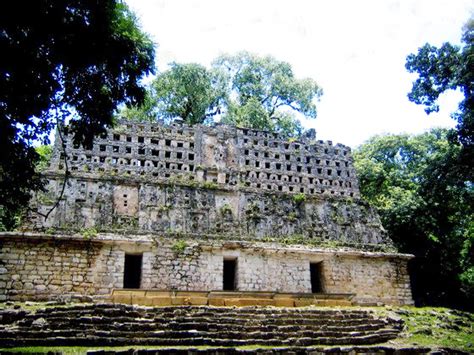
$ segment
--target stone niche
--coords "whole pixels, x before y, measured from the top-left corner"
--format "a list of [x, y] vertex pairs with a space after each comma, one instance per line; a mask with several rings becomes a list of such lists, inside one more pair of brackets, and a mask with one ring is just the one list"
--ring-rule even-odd
[[[107, 297], [113, 290], [127, 287], [147, 289], [195, 291], [227, 290], [296, 293], [350, 294], [356, 304], [412, 304], [407, 267], [410, 255], [397, 254], [374, 209], [361, 200], [349, 146], [316, 140], [311, 134], [299, 141], [289, 141], [273, 133], [226, 126], [189, 126], [177, 123], [169, 125], [121, 121], [117, 127], [96, 140], [91, 150], [75, 146], [70, 135], [65, 134], [65, 150], [57, 139], [50, 166], [43, 174], [48, 182], [46, 191], [36, 195], [30, 208], [44, 214], [52, 208], [64, 187], [62, 198], [47, 220], [32, 212], [23, 228], [27, 233], [5, 233], [0, 236], [0, 298], [12, 300], [43, 299], [62, 297]], [[64, 185], [65, 159], [71, 174]]]

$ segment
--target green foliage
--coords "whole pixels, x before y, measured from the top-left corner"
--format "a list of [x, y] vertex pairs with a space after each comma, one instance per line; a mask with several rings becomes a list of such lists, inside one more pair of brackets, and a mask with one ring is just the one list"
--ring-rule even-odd
[[158, 117], [168, 120], [178, 118], [182, 118], [186, 123], [190, 124], [205, 123], [212, 119], [213, 116], [220, 112], [220, 105], [225, 95], [223, 79], [216, 71], [208, 70], [203, 66], [195, 63], [187, 64], [172, 63], [170, 69], [158, 75], [151, 85], [149, 89], [147, 97], [143, 106], [122, 111], [122, 116], [127, 118], [153, 121]]
[[300, 204], [306, 201], [306, 195], [303, 193], [299, 193], [292, 196], [293, 202], [297, 203], [295, 204]]
[[53, 146], [51, 145], [42, 145], [35, 148], [36, 152], [39, 155], [39, 159], [37, 163], [36, 168], [38, 171], [42, 171], [48, 168], [50, 160], [51, 160], [53, 150]]
[[317, 114], [315, 100], [322, 95], [322, 90], [313, 79], [296, 79], [289, 63], [279, 61], [270, 56], [261, 57], [245, 52], [241, 52], [234, 55], [223, 55], [214, 61], [213, 66], [226, 76], [228, 92], [226, 105], [228, 109], [223, 116], [222, 122], [234, 124], [238, 126], [245, 127], [270, 130], [288, 136], [301, 135], [302, 127], [300, 123], [292, 113], [297, 112], [314, 119]]
[[220, 212], [222, 216], [228, 216], [228, 215], [232, 216], [232, 209], [230, 205], [229, 204], [225, 204], [220, 208]]
[[260, 208], [257, 202], [253, 202], [249, 204], [248, 204], [245, 211], [246, 215], [247, 218], [254, 221], [258, 221], [262, 218]]
[[294, 222], [292, 221], [296, 221], [298, 216], [296, 212], [290, 212], [287, 216], [287, 218], [288, 220]]
[[[2, 216], [11, 216], [28, 203], [32, 190], [40, 190], [43, 183], [34, 170], [40, 158], [33, 146], [34, 142], [49, 143], [49, 135], [59, 121], [70, 119], [69, 132], [73, 134], [75, 142], [91, 146], [94, 135], [104, 132], [106, 127], [112, 125], [113, 113], [119, 104], [135, 104], [143, 101], [144, 90], [139, 83], [140, 78], [154, 69], [154, 46], [150, 39], [138, 29], [136, 19], [123, 2], [108, 0], [96, 2], [72, 0], [40, 0], [27, 3], [21, 1], [12, 3], [0, 11], [0, 51], [2, 55], [0, 63], [0, 140], [3, 149], [0, 158], [0, 207], [7, 213]], [[11, 223], [7, 220], [4, 224], [8, 228]]]
[[97, 236], [98, 232], [96, 228], [94, 227], [91, 227], [87, 228], [83, 228], [81, 231], [81, 233], [84, 239], [91, 239]]
[[138, 105], [132, 105], [128, 107], [121, 107], [119, 114], [120, 118], [142, 122], [146, 122], [147, 121], [152, 122], [156, 120], [157, 113], [155, 106], [155, 98], [152, 97], [151, 87], [148, 86], [142, 103]]
[[243, 127], [273, 131], [288, 137], [300, 136], [304, 129], [294, 113], [302, 114], [310, 118], [316, 118], [316, 100], [322, 95], [322, 91], [313, 79], [296, 79], [289, 64], [268, 56], [263, 58], [243, 51], [233, 56], [225, 55], [214, 60], [211, 70], [197, 64], [184, 64], [172, 63], [170, 69], [158, 75], [148, 90], [144, 105], [122, 110], [121, 114], [124, 118], [153, 121], [157, 117], [167, 120], [181, 118], [189, 124], [210, 123], [217, 117], [221, 117], [221, 122]]
[[187, 242], [184, 240], [179, 240], [175, 242], [172, 247], [172, 251], [177, 255], [183, 254], [185, 250], [188, 246]]
[[9, 231], [13, 230], [20, 225], [25, 212], [24, 209], [18, 209], [14, 210], [10, 209], [7, 209], [0, 204], [0, 232], [5, 231]]
[[201, 188], [213, 190], [218, 189], [218, 184], [214, 182], [210, 181], [206, 181], [201, 184]]
[[417, 136], [395, 135], [374, 137], [358, 149], [354, 155], [362, 196], [376, 208], [380, 214], [384, 225], [400, 251], [416, 254], [412, 266], [412, 274], [414, 297], [419, 304], [448, 304], [456, 306], [468, 306], [467, 299], [474, 296], [465, 282], [469, 282], [469, 276], [461, 277], [473, 264], [472, 228], [474, 212], [474, 195], [473, 186], [459, 170], [459, 157], [462, 149], [460, 145], [449, 143], [447, 130], [437, 129]]
[[462, 350], [472, 354], [474, 350], [474, 335], [472, 327], [474, 320], [474, 316], [470, 313], [444, 308], [422, 307], [424, 308], [406, 307], [393, 309], [403, 320], [406, 326], [403, 330], [401, 336], [395, 341], [408, 345], [415, 344], [423, 346], [438, 347], [438, 348], [447, 347], [454, 349]]
[[[455, 46], [449, 43], [444, 43], [440, 48], [427, 44], [420, 48], [417, 54], [410, 54], [407, 58], [406, 67], [409, 72], [419, 74], [408, 96], [411, 101], [425, 106], [425, 110], [428, 114], [439, 110], [438, 99], [440, 95], [448, 90], [460, 90], [464, 96], [458, 107], [457, 111], [451, 116], [458, 121], [457, 130], [457, 136], [464, 149], [461, 157], [471, 164], [474, 158], [474, 90], [473, 86], [474, 80], [474, 19], [471, 18], [464, 28], [464, 33], [462, 38], [463, 46]], [[472, 180], [472, 168], [470, 174]]]
[[284, 245], [313, 245], [309, 239], [304, 236], [300, 234], [295, 234], [293, 235], [289, 235], [284, 238], [279, 242]]

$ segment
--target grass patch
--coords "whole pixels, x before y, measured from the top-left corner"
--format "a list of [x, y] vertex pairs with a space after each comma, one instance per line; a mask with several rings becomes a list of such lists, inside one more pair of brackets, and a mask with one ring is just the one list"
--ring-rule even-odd
[[394, 315], [402, 318], [405, 323], [405, 328], [397, 339], [393, 341], [396, 345], [405, 346], [425, 346], [433, 348], [451, 348], [465, 351], [469, 353], [474, 353], [474, 314], [446, 308], [438, 307], [382, 307], [378, 308], [374, 308], [375, 313], [381, 316], [389, 316]]

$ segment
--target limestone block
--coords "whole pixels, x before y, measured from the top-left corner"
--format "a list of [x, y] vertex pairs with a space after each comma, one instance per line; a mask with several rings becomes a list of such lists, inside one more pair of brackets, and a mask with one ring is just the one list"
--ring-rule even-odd
[[294, 306], [297, 307], [305, 307], [309, 306], [314, 305], [318, 302], [317, 301], [311, 298], [298, 298], [294, 300]]
[[226, 306], [226, 303], [224, 298], [218, 297], [210, 297], [208, 300], [208, 304], [211, 306], [221, 307]]
[[132, 299], [131, 294], [114, 294], [112, 298], [112, 300], [114, 303], [127, 304], [132, 304]]
[[275, 304], [275, 300], [273, 299], [250, 298], [249, 298], [229, 298], [225, 299], [225, 306], [274, 306]]
[[275, 298], [274, 301], [274, 305], [277, 307], [294, 307], [295, 305], [294, 299], [290, 298]]
[[151, 305], [156, 306], [171, 306], [172, 304], [171, 297], [166, 297], [152, 296], [146, 297], [151, 300]]

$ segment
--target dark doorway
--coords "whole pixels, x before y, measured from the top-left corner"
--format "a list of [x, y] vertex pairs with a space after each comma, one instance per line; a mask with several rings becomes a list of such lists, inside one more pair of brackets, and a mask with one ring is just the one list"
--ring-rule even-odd
[[322, 291], [321, 275], [322, 263], [320, 262], [318, 263], [310, 263], [310, 267], [311, 287], [312, 293], [321, 293]]
[[237, 264], [237, 260], [236, 258], [234, 259], [224, 259], [223, 270], [223, 290], [228, 291], [232, 291], [236, 290], [236, 276]]
[[125, 254], [124, 277], [124, 288], [135, 289], [140, 288], [141, 279], [142, 259], [142, 254], [137, 255], [135, 254]]

